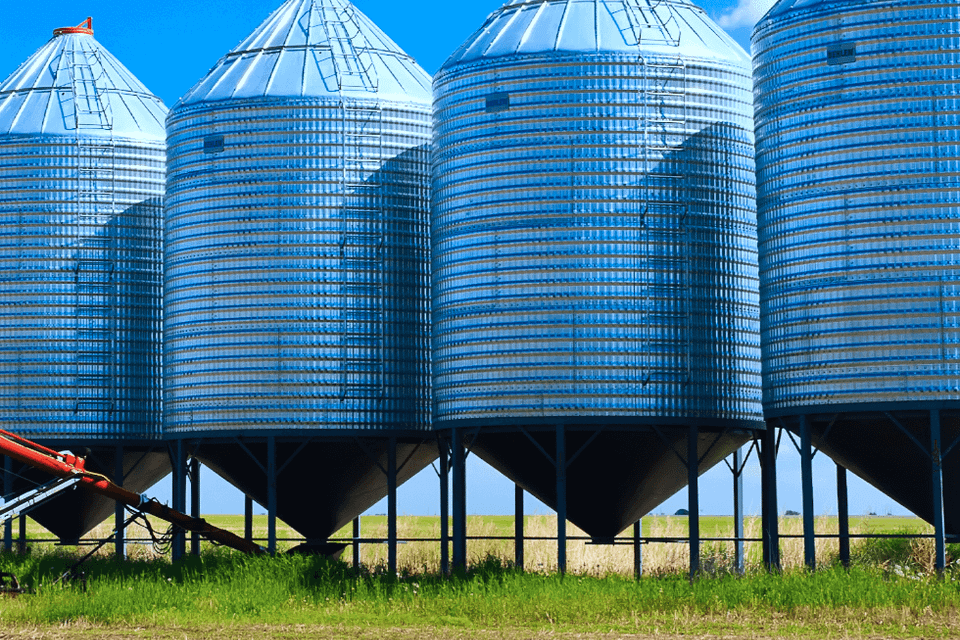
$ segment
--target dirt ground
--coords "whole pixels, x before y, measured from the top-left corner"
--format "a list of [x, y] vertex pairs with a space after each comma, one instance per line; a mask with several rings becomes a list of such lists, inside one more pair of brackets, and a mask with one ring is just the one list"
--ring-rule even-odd
[[[0, 627], [0, 639], [5, 640], [139, 640], [147, 638], [162, 640], [299, 640], [303, 639], [344, 640], [586, 640], [751, 640], [791, 637], [811, 637], [802, 633], [798, 636], [784, 629], [769, 629], [702, 635], [694, 633], [681, 635], [670, 634], [584, 633], [520, 630], [424, 629], [344, 628], [271, 625], [245, 627], [161, 628], [151, 627], [125, 629], [82, 624], [59, 627], [26, 627], [22, 628]], [[844, 638], [877, 640], [902, 637], [898, 635], [861, 634], [855, 632], [839, 634]], [[956, 637], [945, 628], [936, 637]]]

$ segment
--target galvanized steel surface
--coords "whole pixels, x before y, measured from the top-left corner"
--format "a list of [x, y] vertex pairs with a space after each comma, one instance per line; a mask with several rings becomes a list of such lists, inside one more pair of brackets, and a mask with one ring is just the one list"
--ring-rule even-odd
[[754, 31], [760, 255], [762, 286], [765, 408], [776, 411], [833, 404], [956, 400], [960, 397], [960, 274], [955, 257], [960, 246], [960, 132], [957, 106], [960, 95], [960, 2], [867, 2], [862, 0], [842, 2], [780, 2]]
[[158, 437], [161, 429], [161, 203], [164, 181], [164, 106], [89, 34], [55, 36], [0, 86], [0, 394], [0, 422], [8, 429], [32, 438], [136, 439]]
[[[229, 55], [172, 110], [169, 120], [169, 174], [166, 210], [165, 425], [171, 434], [290, 429], [429, 429], [430, 423], [429, 139], [430, 133], [429, 76], [384, 36], [370, 36], [371, 23], [350, 4], [339, 0], [290, 0]], [[304, 56], [332, 74], [315, 83], [302, 73]], [[258, 69], [267, 69], [253, 95], [241, 91], [238, 78], [255, 77]], [[397, 77], [407, 74], [402, 87], [384, 80], [378, 61], [388, 60]], [[280, 49], [264, 48], [266, 42], [278, 43]]]
[[511, 3], [499, 10], [453, 55], [435, 77], [434, 237], [436, 421], [561, 417], [588, 421], [591, 417], [666, 418], [747, 421], [754, 426], [761, 417], [758, 297], [751, 82], [748, 56], [699, 9], [685, 2], [573, 0]]

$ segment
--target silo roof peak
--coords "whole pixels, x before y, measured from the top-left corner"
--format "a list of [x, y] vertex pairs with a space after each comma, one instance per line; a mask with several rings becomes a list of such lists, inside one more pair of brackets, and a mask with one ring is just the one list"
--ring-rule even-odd
[[287, 0], [242, 42], [219, 61], [204, 78], [181, 98], [178, 105], [221, 100], [266, 97], [337, 97], [355, 99], [385, 99], [429, 104], [432, 100], [431, 78], [421, 67], [366, 16], [347, 0]]
[[64, 27], [58, 28], [53, 31], [54, 36], [68, 35], [72, 34], [79, 35], [87, 35], [94, 36], [94, 31], [92, 25], [92, 17], [88, 17], [85, 21], [74, 27]]
[[0, 135], [59, 135], [93, 137], [108, 136], [159, 141], [165, 140], [166, 107], [117, 59], [92, 36], [92, 22], [89, 18], [78, 27], [58, 29], [53, 38], [31, 56], [0, 84]]

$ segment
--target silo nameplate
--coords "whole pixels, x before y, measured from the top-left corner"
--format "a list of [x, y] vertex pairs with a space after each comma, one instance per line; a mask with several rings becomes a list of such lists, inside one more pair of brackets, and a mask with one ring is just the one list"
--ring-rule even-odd
[[501, 92], [491, 94], [486, 97], [486, 105], [485, 110], [489, 113], [509, 110], [510, 106], [510, 94]]
[[827, 52], [827, 58], [828, 64], [834, 65], [845, 64], [856, 62], [856, 47], [855, 43], [842, 42], [828, 45]]

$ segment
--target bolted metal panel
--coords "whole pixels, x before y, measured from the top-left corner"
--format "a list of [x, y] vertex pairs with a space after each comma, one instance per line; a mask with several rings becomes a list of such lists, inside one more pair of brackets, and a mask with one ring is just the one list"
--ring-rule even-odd
[[161, 435], [161, 203], [164, 181], [164, 106], [88, 33], [67, 33], [53, 37], [0, 86], [0, 425], [25, 436], [45, 440], [152, 439]]
[[756, 27], [753, 37], [755, 59], [758, 199], [764, 358], [764, 407], [781, 415], [826, 410], [824, 406], [960, 400], [960, 352], [957, 347], [960, 300], [960, 272], [954, 256], [960, 248], [958, 182], [960, 123], [955, 105], [960, 94], [956, 61], [960, 43], [960, 4], [956, 2], [869, 2], [863, 0], [808, 3], [786, 1], [778, 3]]
[[497, 11], [447, 62], [435, 77], [435, 125], [433, 215], [435, 299], [435, 415], [439, 426], [456, 426], [458, 420], [528, 420], [549, 417], [687, 419], [744, 421], [754, 425], [761, 419], [759, 325], [751, 80], [748, 56], [696, 7], [686, 2], [570, 0], [563, 2], [512, 2]]
[[169, 150], [166, 212], [165, 425], [171, 434], [299, 429], [430, 429], [429, 140], [430, 134], [429, 76], [350, 4], [341, 0], [291, 0], [281, 7], [175, 106], [167, 122]]

